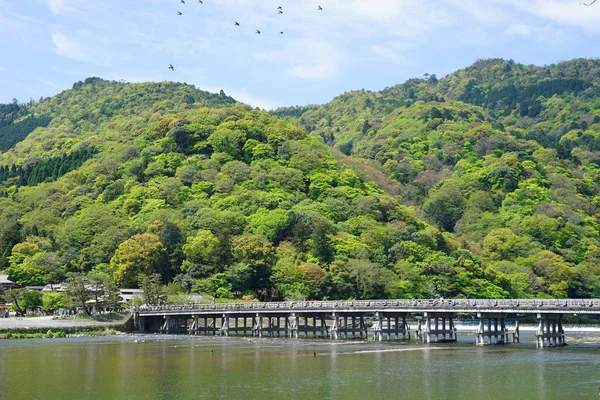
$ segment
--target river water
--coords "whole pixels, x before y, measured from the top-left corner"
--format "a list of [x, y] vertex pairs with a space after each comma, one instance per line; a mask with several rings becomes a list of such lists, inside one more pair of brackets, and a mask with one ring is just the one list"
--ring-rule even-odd
[[505, 346], [476, 347], [474, 336], [461, 336], [458, 344], [361, 343], [302, 340], [153, 336], [117, 336], [113, 337], [27, 340], [0, 340], [0, 399], [219, 399], [474, 399], [597, 399], [600, 382], [600, 343], [593, 336], [597, 334], [569, 334], [570, 347], [537, 350], [530, 336], [525, 343]]

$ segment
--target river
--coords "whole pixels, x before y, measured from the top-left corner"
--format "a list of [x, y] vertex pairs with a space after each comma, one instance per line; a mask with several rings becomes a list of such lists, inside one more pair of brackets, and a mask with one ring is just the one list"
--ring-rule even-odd
[[0, 399], [7, 399], [219, 399], [478, 399], [597, 399], [600, 382], [600, 345], [592, 334], [568, 335], [571, 346], [537, 350], [529, 337], [525, 343], [515, 345], [476, 347], [472, 336], [461, 336], [458, 344], [421, 345], [412, 343], [361, 343], [302, 340], [153, 336], [132, 335], [96, 338], [80, 338], [0, 341]]

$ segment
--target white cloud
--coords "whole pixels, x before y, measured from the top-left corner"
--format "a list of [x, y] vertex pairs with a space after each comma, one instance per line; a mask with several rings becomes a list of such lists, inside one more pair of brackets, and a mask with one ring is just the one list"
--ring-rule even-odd
[[51, 87], [55, 89], [62, 90], [66, 89], [66, 87], [65, 85], [61, 85], [57, 83], [43, 79], [38, 80], [45, 85]]
[[51, 11], [56, 14], [75, 13], [79, 11], [78, 7], [80, 4], [80, 0], [47, 0], [48, 5]]
[[580, 5], [578, 1], [564, 0], [495, 0], [498, 2], [511, 5], [516, 8], [529, 14], [563, 25], [575, 26], [593, 32], [600, 32], [600, 7], [588, 7]]
[[352, 12], [358, 16], [371, 19], [376, 21], [387, 22], [392, 21], [397, 18], [399, 14], [409, 6], [410, 1], [394, 0], [372, 0], [368, 1], [360, 0], [354, 0], [351, 5]]
[[225, 94], [232, 97], [236, 100], [249, 105], [253, 107], [257, 107], [268, 110], [274, 109], [282, 105], [267, 99], [253, 95], [243, 90], [232, 90], [225, 88], [217, 88], [213, 86], [209, 86], [195, 85], [200, 90], [206, 91], [214, 93], [219, 93], [222, 89], [225, 93]]
[[510, 36], [529, 36], [537, 29], [532, 26], [527, 24], [515, 24], [508, 26], [504, 31], [504, 33]]
[[112, 57], [106, 49], [106, 45], [105, 40], [100, 39], [99, 37], [86, 30], [80, 30], [75, 33], [67, 33], [55, 28], [52, 34], [52, 41], [55, 47], [55, 51], [61, 56], [80, 61], [90, 62], [95, 64], [104, 65], [110, 65]]
[[255, 56], [255, 59], [272, 61], [276, 59], [276, 62], [287, 66], [286, 71], [288, 74], [301, 79], [316, 81], [334, 78], [339, 74], [342, 61], [341, 55], [337, 48], [331, 43], [316, 40], [304, 39], [291, 44], [284, 50], [276, 51], [268, 53], [260, 53]]
[[417, 46], [410, 43], [403, 42], [398, 43], [374, 44], [371, 48], [372, 53], [378, 57], [395, 63], [404, 65], [409, 63], [409, 59], [405, 55], [407, 51], [413, 50]]

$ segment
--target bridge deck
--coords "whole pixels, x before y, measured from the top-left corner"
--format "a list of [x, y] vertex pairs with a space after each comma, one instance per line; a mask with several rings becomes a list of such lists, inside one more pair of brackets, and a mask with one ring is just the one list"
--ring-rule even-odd
[[141, 307], [137, 310], [140, 316], [189, 315], [197, 314], [208, 315], [256, 315], [257, 313], [274, 316], [295, 313], [299, 315], [316, 315], [326, 313], [360, 314], [377, 312], [390, 313], [457, 313], [472, 314], [481, 313], [530, 314], [600, 314], [600, 299], [525, 299], [475, 300], [466, 299], [452, 300], [435, 300], [387, 300], [353, 301], [288, 302], [254, 303], [202, 304], [192, 304], [183, 306]]

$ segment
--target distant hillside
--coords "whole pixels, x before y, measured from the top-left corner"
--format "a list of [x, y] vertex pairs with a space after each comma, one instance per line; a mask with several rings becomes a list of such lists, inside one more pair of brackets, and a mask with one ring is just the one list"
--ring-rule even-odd
[[10, 105], [12, 123], [39, 115], [49, 119], [0, 154], [0, 268], [21, 286], [61, 282], [69, 272], [86, 272], [90, 278], [111, 277], [120, 286], [137, 286], [139, 274], [159, 273], [171, 292], [201, 291], [226, 299], [236, 291], [251, 297], [341, 299], [356, 298], [458, 296], [481, 297], [529, 296], [508, 278], [460, 249], [460, 243], [417, 217], [412, 208], [400, 204], [369, 180], [400, 186], [375, 168], [364, 176], [361, 171], [367, 167], [358, 159], [350, 169], [351, 160], [339, 153], [340, 163], [320, 137], [310, 135], [297, 124], [234, 102], [230, 97], [200, 91], [191, 86], [172, 83], [126, 84], [91, 78], [52, 98], [23, 106]]
[[[598, 168], [600, 160], [600, 60], [579, 59], [543, 67], [522, 65], [511, 61], [493, 59], [477, 61], [474, 65], [439, 79], [433, 75], [422, 79], [414, 79], [379, 92], [359, 91], [349, 92], [320, 107], [295, 108], [294, 120], [352, 158], [364, 160], [401, 184], [399, 202], [416, 207], [417, 214], [444, 231], [451, 233], [472, 255], [486, 259], [498, 271], [522, 274], [523, 285], [558, 295], [557, 289], [573, 296], [598, 294], [598, 193]], [[276, 114], [286, 116], [290, 109], [281, 109]], [[567, 279], [557, 282], [555, 272]]]
[[91, 78], [54, 97], [25, 105], [2, 105], [0, 138], [7, 138], [0, 154], [0, 269], [20, 284], [59, 282], [71, 271], [112, 277], [119, 285], [136, 286], [138, 274], [159, 273], [171, 292], [201, 291], [226, 299], [236, 292], [259, 298], [315, 298], [319, 299], [449, 297], [596, 297], [600, 295], [600, 186], [600, 98], [598, 94], [598, 60], [576, 60], [547, 67], [525, 66], [502, 60], [484, 60], [444, 78], [413, 79], [380, 92], [358, 91], [343, 94], [326, 105], [286, 108], [270, 113], [251, 109], [222, 94], [211, 94], [187, 85], [172, 83], [126, 84]]

